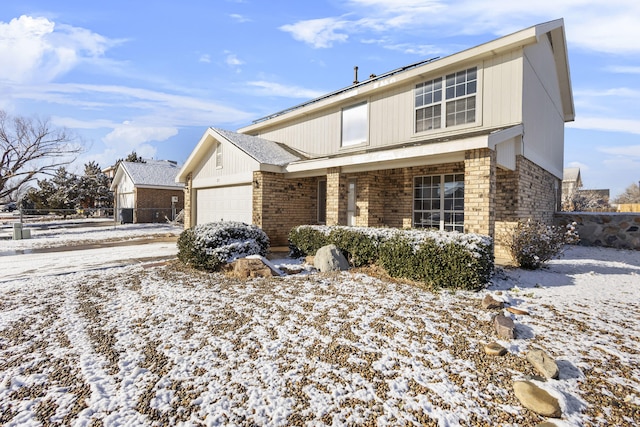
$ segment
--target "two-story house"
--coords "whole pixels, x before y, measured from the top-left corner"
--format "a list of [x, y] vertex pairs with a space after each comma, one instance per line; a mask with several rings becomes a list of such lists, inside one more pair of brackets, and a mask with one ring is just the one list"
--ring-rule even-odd
[[563, 19], [537, 25], [440, 59], [428, 60], [397, 69], [258, 120], [236, 132], [208, 128], [175, 179], [185, 185], [185, 227], [217, 220], [239, 220], [256, 224], [268, 234], [273, 245], [286, 244], [289, 230], [299, 224], [339, 224], [359, 226], [424, 227], [494, 235], [499, 251], [501, 236], [518, 219], [533, 218], [550, 222], [560, 203], [564, 145], [564, 123], [575, 119]]

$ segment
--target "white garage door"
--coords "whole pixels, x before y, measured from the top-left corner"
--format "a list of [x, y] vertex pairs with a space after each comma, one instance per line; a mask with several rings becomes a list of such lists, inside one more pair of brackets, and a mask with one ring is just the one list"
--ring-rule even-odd
[[210, 222], [225, 221], [240, 221], [248, 224], [252, 223], [252, 185], [199, 189], [196, 190], [196, 223], [201, 224]]

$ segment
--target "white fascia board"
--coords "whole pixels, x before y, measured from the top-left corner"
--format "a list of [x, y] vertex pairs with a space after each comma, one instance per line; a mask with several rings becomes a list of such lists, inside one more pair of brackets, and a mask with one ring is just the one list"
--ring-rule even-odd
[[488, 135], [488, 148], [494, 150], [497, 145], [508, 140], [524, 134], [524, 129], [522, 124], [518, 124], [509, 128], [503, 129], [492, 133]]
[[[219, 176], [197, 179], [193, 180], [192, 184], [192, 188], [201, 188], [220, 187], [234, 185], [250, 184], [253, 180], [253, 171], [248, 171], [240, 173], [231, 175]], [[282, 172], [281, 170], [278, 172]]]
[[180, 191], [184, 190], [184, 186], [164, 186], [144, 185], [135, 185], [136, 190], [137, 189], [148, 189], [169, 190], [180, 190]]
[[460, 152], [464, 160], [464, 152], [468, 150], [489, 147], [488, 134], [464, 139], [426, 144], [417, 146], [393, 148], [382, 151], [357, 154], [332, 158], [323, 158], [291, 163], [284, 168], [284, 173], [302, 173], [322, 169], [340, 167], [346, 170], [369, 170], [386, 169], [416, 165], [415, 159], [420, 164], [433, 164], [427, 159], [432, 156], [439, 164], [443, 158], [460, 158]]

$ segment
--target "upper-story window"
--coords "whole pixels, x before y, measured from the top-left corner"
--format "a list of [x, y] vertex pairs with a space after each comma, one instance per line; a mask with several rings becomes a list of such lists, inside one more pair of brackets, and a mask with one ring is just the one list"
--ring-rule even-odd
[[464, 70], [418, 84], [415, 88], [415, 132], [421, 132], [475, 122], [476, 118], [477, 66]]
[[223, 166], [223, 151], [222, 144], [218, 143], [215, 150], [215, 165], [217, 169], [221, 169]]
[[366, 143], [368, 138], [368, 108], [367, 103], [362, 103], [342, 109], [342, 135], [341, 146], [344, 147]]

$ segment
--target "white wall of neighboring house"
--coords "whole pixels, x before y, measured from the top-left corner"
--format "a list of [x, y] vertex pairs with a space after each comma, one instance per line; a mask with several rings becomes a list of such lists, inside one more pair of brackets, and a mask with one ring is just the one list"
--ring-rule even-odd
[[135, 208], [134, 185], [130, 178], [128, 174], [123, 173], [119, 182], [117, 183], [116, 190], [117, 197], [116, 202], [115, 217], [116, 223], [121, 221], [120, 209], [127, 208]]

